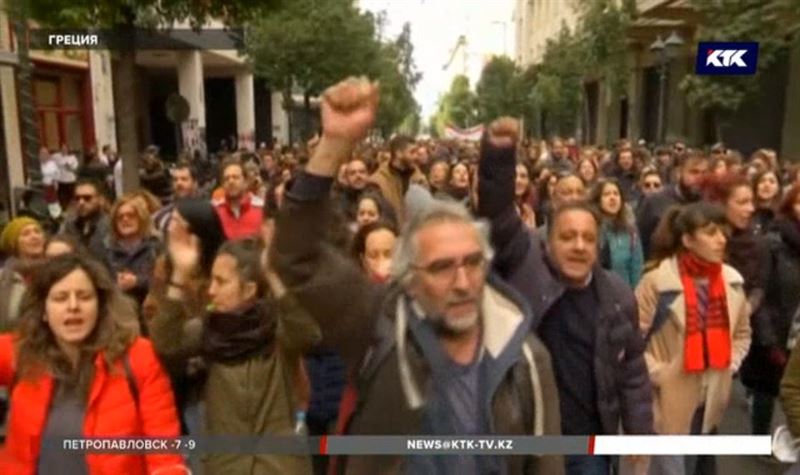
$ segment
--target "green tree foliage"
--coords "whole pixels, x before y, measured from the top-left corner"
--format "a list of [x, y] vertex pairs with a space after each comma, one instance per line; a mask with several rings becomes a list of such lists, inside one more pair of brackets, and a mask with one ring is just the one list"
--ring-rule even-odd
[[469, 78], [463, 75], [457, 75], [453, 80], [449, 90], [445, 95], [440, 98], [438, 112], [437, 110], [435, 128], [438, 134], [442, 136], [445, 125], [453, 125], [462, 128], [474, 126], [478, 122], [477, 105], [477, 98], [475, 93], [471, 90]]
[[705, 41], [755, 41], [759, 43], [758, 74], [750, 76], [699, 76], [688, 73], [681, 82], [681, 88], [686, 92], [688, 101], [702, 109], [711, 111], [716, 114], [718, 136], [727, 117], [738, 109], [746, 98], [754, 93], [757, 89], [762, 72], [772, 66], [779, 57], [784, 54], [792, 38], [789, 33], [800, 31], [800, 2], [793, 0], [690, 0], [691, 5], [700, 13], [702, 19], [696, 36]]
[[[422, 77], [414, 65], [410, 26], [406, 24], [396, 40], [381, 42], [378, 38], [385, 20], [382, 15], [375, 16], [358, 11], [350, 0], [297, 0], [289, 6], [254, 21], [246, 39], [246, 50], [253, 63], [256, 74], [265, 78], [272, 87], [283, 92], [285, 108], [292, 107], [292, 88], [301, 88], [306, 100], [306, 117], [309, 117], [309, 98], [320, 94], [325, 88], [348, 76], [366, 75], [381, 82], [381, 101], [376, 126], [386, 138], [418, 109], [412, 90]], [[307, 121], [304, 134], [307, 138], [312, 134]]]
[[631, 60], [628, 49], [627, 33], [635, 12], [635, 2], [629, 1], [620, 3], [614, 0], [579, 0], [577, 7], [579, 15], [579, 24], [576, 35], [580, 43], [581, 48], [582, 60], [585, 64], [585, 70], [606, 82], [612, 91], [618, 94], [625, 91], [631, 68]]
[[487, 123], [501, 116], [521, 116], [524, 95], [521, 89], [520, 72], [512, 59], [505, 56], [496, 56], [489, 61], [482, 70], [481, 76], [476, 86], [476, 92], [478, 111], [478, 117], [481, 122]]
[[418, 133], [420, 121], [419, 114], [419, 107], [413, 95], [413, 90], [423, 76], [418, 72], [413, 59], [413, 46], [411, 42], [411, 32], [410, 25], [406, 23], [397, 39], [392, 42], [384, 43], [381, 47], [380, 63], [378, 77], [381, 87], [381, 100], [376, 121], [376, 126], [384, 138], [388, 138], [393, 131], [400, 131], [405, 134], [414, 135]]
[[[310, 98], [319, 94], [328, 86], [348, 76], [359, 75], [378, 76], [380, 47], [375, 38], [375, 23], [372, 15], [360, 13], [349, 0], [296, 0], [286, 7], [256, 19], [247, 31], [246, 50], [253, 63], [256, 74], [265, 78], [272, 87], [283, 92], [285, 106], [289, 111], [292, 106], [292, 91], [294, 87], [300, 88], [305, 96], [306, 118], [310, 113]], [[309, 124], [306, 120], [305, 136], [310, 137]]]
[[[65, 28], [85, 28], [90, 27], [114, 29], [118, 33], [131, 31], [135, 28], [169, 27], [175, 21], [187, 21], [196, 28], [212, 19], [220, 20], [229, 25], [240, 24], [281, 6], [282, 0], [228, 0], [224, 1], [200, 0], [91, 0], [24, 0], [10, 3], [20, 7], [11, 13], [33, 19], [46, 26]], [[136, 123], [137, 97], [136, 92], [135, 53], [134, 49], [124, 49], [115, 52], [116, 62], [114, 74], [114, 99], [120, 155], [123, 161], [123, 174], [125, 190], [138, 189], [138, 149]]]
[[565, 134], [573, 132], [577, 124], [583, 96], [583, 77], [585, 70], [581, 48], [580, 39], [571, 33], [566, 26], [562, 24], [562, 28], [556, 40], [548, 40], [542, 62], [537, 68], [536, 83], [533, 89], [534, 105], [543, 112], [547, 118], [548, 132], [555, 132]]

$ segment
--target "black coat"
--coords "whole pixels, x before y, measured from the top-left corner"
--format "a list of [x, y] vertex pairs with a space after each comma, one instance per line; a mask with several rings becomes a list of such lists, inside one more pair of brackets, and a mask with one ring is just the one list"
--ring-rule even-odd
[[646, 197], [638, 204], [637, 211], [637, 224], [642, 243], [644, 257], [647, 261], [651, 256], [651, 240], [661, 218], [669, 208], [675, 205], [682, 205], [687, 204], [691, 201], [683, 196], [680, 191], [678, 185], [668, 187], [657, 193]]
[[[625, 432], [631, 434], [653, 434], [652, 389], [644, 357], [645, 343], [638, 329], [638, 307], [633, 292], [620, 278], [596, 264], [593, 275], [600, 303], [594, 362], [599, 413], [605, 434], [618, 434], [620, 422]], [[496, 252], [493, 264], [498, 272], [526, 301], [534, 313], [532, 328], [537, 330], [543, 317], [564, 293], [566, 287], [547, 263], [544, 245], [537, 232], [528, 232], [516, 212], [513, 202], [515, 165], [513, 149], [496, 149], [484, 141], [479, 169], [479, 214], [492, 220], [491, 239]]]
[[771, 357], [777, 351], [785, 351], [792, 318], [800, 305], [800, 226], [793, 220], [778, 219], [775, 223], [776, 233], [769, 235], [770, 261], [768, 273], [769, 277], [766, 281], [764, 304], [752, 317], [753, 341], [750, 351], [741, 368], [742, 381], [747, 386], [777, 396], [784, 366]]

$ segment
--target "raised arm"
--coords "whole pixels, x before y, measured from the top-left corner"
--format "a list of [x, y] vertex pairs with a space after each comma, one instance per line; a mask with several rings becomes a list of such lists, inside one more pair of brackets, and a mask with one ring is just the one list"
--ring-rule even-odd
[[514, 185], [516, 169], [516, 146], [519, 134], [519, 123], [513, 118], [501, 118], [490, 124], [487, 134], [482, 141], [479, 168], [478, 190], [479, 200], [478, 214], [490, 220], [492, 226], [491, 233], [492, 244], [495, 250], [494, 266], [501, 276], [508, 277], [522, 261], [531, 244], [529, 232], [517, 213], [514, 203]]
[[157, 352], [171, 367], [181, 367], [181, 361], [200, 353], [202, 342], [202, 321], [200, 317], [189, 318], [189, 303], [188, 287], [199, 266], [200, 244], [197, 237], [187, 232], [170, 232], [168, 240], [169, 257], [172, 263], [172, 273], [169, 277], [166, 294], [159, 301], [157, 314], [149, 323], [150, 337]]
[[284, 204], [277, 218], [276, 233], [270, 261], [287, 289], [318, 323], [322, 331], [323, 345], [339, 352], [351, 367], [360, 361], [370, 344], [375, 319], [379, 312], [380, 289], [370, 283], [354, 262], [326, 241], [330, 219], [330, 188], [340, 164], [349, 158], [356, 143], [364, 137], [374, 121], [378, 99], [378, 86], [363, 80], [348, 79], [324, 92], [321, 108], [323, 135], [305, 170], [286, 194]]

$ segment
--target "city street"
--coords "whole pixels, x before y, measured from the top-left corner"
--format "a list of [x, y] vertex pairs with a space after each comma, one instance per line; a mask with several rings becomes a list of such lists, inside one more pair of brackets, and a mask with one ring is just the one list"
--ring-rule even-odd
[[[774, 462], [769, 462], [758, 457], [719, 457], [717, 461], [717, 475], [751, 475], [756, 474], [773, 475], [782, 474], [791, 466]], [[720, 434], [749, 434], [749, 418], [745, 396], [745, 389], [737, 380], [734, 385], [734, 390], [732, 395], [731, 402], [720, 430]], [[785, 419], [778, 403], [773, 420], [773, 428], [783, 424]]]

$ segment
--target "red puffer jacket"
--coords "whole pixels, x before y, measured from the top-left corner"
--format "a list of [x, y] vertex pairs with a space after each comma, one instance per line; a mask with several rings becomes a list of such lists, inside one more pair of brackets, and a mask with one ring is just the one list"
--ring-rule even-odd
[[[110, 372], [101, 352], [95, 359], [95, 374], [91, 384], [83, 426], [83, 435], [87, 437], [116, 437], [137, 436], [180, 437], [180, 428], [170, 383], [148, 339], [137, 338], [128, 349], [128, 358], [138, 393], [138, 406], [130, 387], [122, 359], [115, 361]], [[53, 378], [46, 374], [35, 380], [20, 379], [15, 382], [11, 395], [11, 403], [6, 444], [0, 453], [0, 474], [32, 475], [36, 472], [42, 439], [54, 387]], [[90, 475], [184, 475], [189, 472], [185, 467], [183, 457], [177, 454], [107, 454], [91, 453], [85, 455]], [[15, 341], [12, 334], [2, 334], [0, 338], [0, 386], [9, 386], [14, 380]]]

